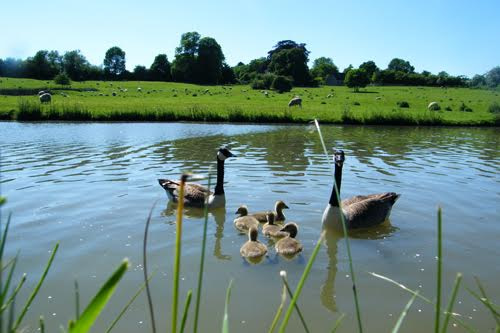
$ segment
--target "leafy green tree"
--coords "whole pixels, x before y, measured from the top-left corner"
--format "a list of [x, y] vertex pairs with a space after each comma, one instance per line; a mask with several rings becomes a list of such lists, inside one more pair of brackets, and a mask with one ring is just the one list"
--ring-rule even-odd
[[169, 62], [166, 54], [158, 54], [155, 58], [149, 70], [149, 73], [152, 80], [157, 81], [171, 81], [172, 77], [171, 76], [171, 66]]
[[308, 64], [308, 57], [309, 51], [305, 48], [305, 44], [298, 44], [292, 41], [287, 40], [278, 42], [274, 49], [268, 52], [270, 59], [268, 70], [277, 75], [292, 77], [295, 86], [305, 86], [310, 84], [312, 80], [309, 71]]
[[34, 55], [36, 56], [31, 57], [26, 60], [26, 74], [28, 77], [43, 80], [52, 79], [60, 71], [60, 67], [52, 63], [49, 58], [49, 51], [45, 50], [40, 50]]
[[390, 61], [388, 68], [389, 70], [398, 71], [406, 73], [412, 73], [414, 72], [414, 68], [410, 63], [410, 62], [399, 58], [395, 58]]
[[133, 75], [134, 79], [137, 80], [144, 81], [148, 79], [148, 71], [146, 67], [144, 66], [138, 65], [134, 68]]
[[177, 82], [195, 82], [194, 80], [196, 76], [196, 61], [195, 57], [188, 54], [177, 54], [173, 62], [172, 61], [171, 71], [172, 79]]
[[375, 63], [374, 61], [366, 61], [359, 66], [360, 69], [364, 69], [366, 72], [369, 78], [371, 79], [374, 73], [379, 71], [379, 69]]
[[4, 76], [4, 62], [0, 57], [0, 76]]
[[497, 87], [500, 83], [500, 66], [496, 66], [486, 73], [485, 77], [487, 85], [491, 87]]
[[231, 84], [236, 83], [236, 78], [235, 74], [233, 70], [227, 63], [223, 63], [222, 70], [222, 76], [221, 83], [224, 84]]
[[64, 72], [62, 72], [55, 76], [54, 81], [57, 84], [64, 86], [70, 85], [71, 83], [69, 76]]
[[222, 72], [223, 62], [225, 58], [221, 48], [215, 39], [209, 37], [205, 37], [199, 40], [197, 63], [198, 61], [198, 68], [203, 69], [199, 71], [198, 82], [204, 84], [217, 84], [221, 81], [222, 77]]
[[469, 85], [472, 87], [477, 87], [486, 86], [486, 82], [487, 82], [485, 77], [486, 76], [477, 74], [470, 80]]
[[272, 83], [271, 88], [271, 89], [275, 90], [279, 93], [287, 92], [291, 91], [292, 87], [292, 81], [288, 78], [284, 76], [276, 76]]
[[347, 72], [347, 73], [345, 77], [344, 82], [349, 88], [354, 88], [355, 92], [359, 91], [359, 88], [363, 88], [367, 85], [369, 84], [370, 80], [365, 70], [363, 69], [352, 69]]
[[199, 42], [201, 37], [199, 33], [197, 32], [189, 32], [182, 34], [180, 44], [180, 46], [176, 48], [176, 55], [179, 54], [188, 54], [194, 56], [198, 53]]
[[64, 70], [70, 78], [71, 80], [76, 81], [81, 81], [85, 79], [90, 65], [87, 60], [80, 52], [80, 50], [72, 50], [74, 51], [69, 51], [64, 54], [63, 59], [63, 66]]
[[321, 57], [314, 60], [313, 66], [311, 70], [311, 74], [313, 78], [320, 78], [323, 84], [326, 80], [331, 74], [338, 78], [339, 76], [339, 71], [337, 66], [333, 63], [333, 59], [325, 57]]
[[125, 64], [126, 62], [125, 57], [125, 53], [120, 47], [114, 46], [107, 50], [104, 60], [103, 65], [104, 63], [104, 71], [106, 75], [112, 78], [117, 78], [126, 70]]

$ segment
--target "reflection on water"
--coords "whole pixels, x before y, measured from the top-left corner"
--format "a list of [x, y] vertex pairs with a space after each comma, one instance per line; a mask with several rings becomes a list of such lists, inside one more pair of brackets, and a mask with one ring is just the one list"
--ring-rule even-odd
[[[0, 123], [1, 138], [0, 181], [2, 193], [9, 198], [7, 210], [15, 212], [6, 254], [11, 258], [17, 249], [22, 249], [19, 271], [34, 276], [41, 270], [40, 263], [46, 261], [46, 252], [57, 241], [61, 242], [61, 250], [40, 297], [30, 311], [29, 325], [36, 328], [38, 314], [46, 315], [48, 327], [56, 328], [73, 315], [67, 304], [73, 304], [71, 279], [77, 275], [84, 295], [92, 295], [114, 265], [124, 257], [132, 259], [133, 267], [123, 282], [124, 290], [135, 290], [141, 282], [140, 251], [145, 218], [154, 200], [161, 199], [154, 211], [151, 225], [149, 261], [163, 275], [151, 283], [160, 310], [169, 310], [169, 290], [175, 227], [175, 206], [168, 202], [164, 191], [157, 183], [156, 178], [177, 178], [184, 170], [203, 175], [215, 170], [217, 148], [226, 144], [239, 158], [227, 160], [225, 178], [226, 208], [209, 211], [204, 298], [208, 305], [202, 312], [201, 319], [207, 331], [220, 330], [219, 321], [227, 283], [232, 278], [235, 282], [232, 312], [234, 329], [240, 332], [265, 331], [269, 326], [267, 314], [275, 313], [281, 294], [280, 270], [285, 269], [293, 286], [297, 283], [321, 231], [321, 214], [328, 200], [332, 183], [331, 172], [316, 133], [310, 133], [305, 126], [275, 126], [184, 124], [44, 124]], [[495, 264], [500, 253], [497, 243], [500, 232], [498, 207], [500, 172], [499, 131], [495, 128], [446, 128], [323, 126], [322, 131], [329, 149], [340, 148], [346, 152], [342, 196], [392, 191], [403, 194], [392, 210], [391, 221], [371, 230], [356, 230], [349, 234], [364, 320], [375, 331], [387, 331], [406, 302], [397, 288], [374, 280], [366, 272], [377, 272], [420, 290], [427, 296], [434, 294], [436, 207], [442, 205], [444, 212], [445, 253], [444, 282], [449, 289], [457, 271], [464, 271], [465, 283], [474, 274], [479, 274], [493, 299], [498, 299], [500, 267]], [[328, 233], [303, 291], [300, 304], [314, 331], [325, 331], [340, 312], [349, 314], [343, 325], [347, 331], [355, 329], [349, 268], [343, 235]], [[275, 254], [274, 241], [259, 237], [268, 247], [269, 254], [258, 265], [248, 265], [238, 253], [247, 236], [237, 233], [232, 224], [235, 210], [243, 203], [255, 211], [272, 209], [277, 199], [288, 203], [287, 220], [299, 224], [298, 238], [304, 246], [304, 252], [290, 261]], [[195, 287], [203, 228], [203, 209], [186, 208], [183, 227], [182, 288]], [[456, 309], [472, 326], [484, 331], [490, 327], [491, 318], [464, 295]], [[142, 300], [116, 328], [121, 332], [147, 331]], [[408, 313], [405, 325], [416, 330], [428, 330], [424, 323], [433, 318], [433, 310], [420, 305], [422, 312]], [[95, 328], [102, 331], [115, 313], [131, 296], [125, 291], [114, 296], [110, 311]], [[259, 307], [237, 299], [259, 300]]]

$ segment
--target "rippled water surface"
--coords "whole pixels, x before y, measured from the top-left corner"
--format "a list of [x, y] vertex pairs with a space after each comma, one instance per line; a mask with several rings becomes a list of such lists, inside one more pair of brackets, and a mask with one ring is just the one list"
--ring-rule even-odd
[[[159, 200], [153, 211], [148, 250], [150, 269], [158, 271], [152, 281], [153, 297], [160, 329], [164, 331], [169, 323], [175, 229], [173, 210], [156, 178], [177, 178], [184, 169], [205, 175], [214, 166], [217, 147], [227, 144], [238, 157], [226, 161], [226, 208], [210, 212], [201, 318], [202, 332], [220, 331], [226, 288], [230, 280], [234, 281], [230, 309], [230, 326], [234, 332], [264, 332], [269, 326], [280, 301], [280, 270], [287, 270], [292, 287], [296, 285], [321, 231], [320, 218], [331, 191], [332, 177], [316, 133], [304, 126], [225, 125], [217, 124], [147, 124], [143, 123], [89, 124], [54, 123], [33, 124], [0, 122], [1, 164], [1, 192], [9, 198], [2, 219], [6, 220], [5, 211], [14, 213], [6, 253], [11, 258], [20, 249], [17, 280], [24, 271], [28, 274], [27, 287], [34, 286], [56, 242], [60, 242], [60, 251], [39, 296], [28, 312], [27, 331], [36, 332], [38, 316], [43, 314], [51, 332], [74, 317], [74, 279], [79, 281], [82, 304], [86, 304], [123, 257], [128, 257], [133, 264], [93, 331], [103, 332], [142, 282], [141, 251], [145, 220], [154, 202]], [[437, 128], [322, 126], [328, 147], [343, 148], [346, 154], [341, 196], [388, 191], [403, 193], [392, 212], [390, 224], [368, 231], [356, 233], [350, 237], [363, 323], [368, 332], [389, 331], [411, 295], [397, 287], [367, 273], [375, 271], [420, 291], [431, 299], [435, 298], [436, 210], [439, 204], [444, 210], [444, 294], [449, 295], [456, 272], [464, 272], [464, 285], [476, 290], [473, 276], [479, 276], [489, 295], [498, 304], [500, 297], [500, 212], [500, 161], [498, 128]], [[313, 332], [328, 332], [341, 313], [347, 314], [340, 331], [348, 332], [356, 329], [352, 288], [344, 238], [328, 235], [298, 302]], [[290, 205], [285, 215], [300, 225], [298, 238], [304, 245], [304, 253], [290, 261], [277, 257], [269, 241], [270, 255], [259, 265], [249, 265], [240, 258], [239, 249], [247, 238], [237, 233], [232, 224], [237, 206], [247, 204], [250, 210], [270, 209], [278, 198]], [[196, 287], [203, 221], [201, 212], [190, 210], [184, 223], [181, 276], [182, 295]], [[494, 323], [489, 312], [462, 288], [458, 295], [455, 309], [465, 323], [482, 331], [493, 331]], [[118, 325], [116, 332], [148, 331], [150, 326], [145, 296], [141, 295]], [[423, 332], [432, 330], [433, 306], [417, 299], [403, 324], [403, 331]], [[290, 332], [304, 331], [294, 314], [289, 327]], [[452, 323], [452, 332], [463, 330]], [[28, 296], [28, 287], [22, 297]]]

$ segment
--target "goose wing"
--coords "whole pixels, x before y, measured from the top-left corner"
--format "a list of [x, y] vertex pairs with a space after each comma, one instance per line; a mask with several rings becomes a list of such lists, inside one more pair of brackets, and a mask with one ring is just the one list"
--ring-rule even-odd
[[273, 211], [259, 211], [261, 212], [257, 212], [250, 214], [249, 215], [249, 216], [253, 216], [255, 218], [260, 222], [267, 222], [267, 214]]
[[349, 203], [348, 205], [342, 207], [350, 228], [361, 228], [374, 226], [382, 223], [389, 217], [392, 207], [400, 195], [393, 192], [387, 192], [385, 193], [375, 194], [364, 196], [357, 196], [366, 198], [362, 199], [358, 199]]
[[[207, 188], [199, 184], [193, 183], [186, 183], [184, 190], [184, 195], [185, 203], [190, 204], [195, 204], [197, 203], [204, 204], [205, 196], [213, 193], [207, 189]], [[164, 188], [174, 201], [178, 201], [180, 187], [180, 183], [178, 182], [166, 179], [159, 179], [159, 184]]]

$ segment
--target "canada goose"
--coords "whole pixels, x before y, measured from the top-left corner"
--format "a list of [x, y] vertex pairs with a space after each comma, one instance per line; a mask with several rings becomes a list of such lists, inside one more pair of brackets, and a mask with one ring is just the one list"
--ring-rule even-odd
[[[214, 194], [205, 187], [201, 185], [192, 183], [185, 184], [184, 195], [184, 206], [203, 207], [205, 203], [205, 196], [209, 194], [208, 203], [208, 208], [215, 208], [225, 206], [225, 197], [223, 185], [224, 179], [224, 160], [234, 156], [227, 148], [223, 147], [218, 150], [217, 157], [217, 181]], [[174, 202], [178, 202], [179, 188], [180, 183], [179, 182], [166, 179], [158, 179], [159, 184], [164, 188], [170, 200]]]
[[268, 211], [263, 211], [250, 214], [251, 215], [255, 217], [258, 221], [263, 223], [267, 222], [267, 215], [269, 212], [274, 213], [275, 217], [274, 222], [281, 222], [285, 221], [286, 217], [283, 213], [283, 209], [289, 209], [289, 207], [281, 200], [279, 200], [275, 202], [274, 212]]
[[270, 213], [267, 213], [267, 223], [263, 225], [262, 230], [263, 235], [272, 237], [276, 238], [280, 238], [285, 237], [289, 234], [287, 232], [281, 231], [282, 227], [283, 226], [274, 224], [275, 216], [272, 212], [268, 212]]
[[266, 245], [262, 243], [257, 240], [258, 233], [258, 229], [255, 227], [251, 227], [248, 232], [249, 240], [243, 244], [241, 248], [240, 247], [240, 252], [241, 256], [251, 259], [263, 257], [267, 253], [267, 249]]
[[297, 224], [289, 222], [279, 231], [287, 232], [288, 236], [279, 240], [275, 245], [275, 248], [278, 253], [287, 256], [292, 256], [302, 251], [303, 247], [301, 243], [297, 240], [295, 238], [297, 234], [298, 230]]
[[259, 224], [259, 221], [254, 217], [250, 215], [247, 215], [248, 209], [247, 211], [247, 207], [243, 205], [239, 207], [236, 213], [236, 214], [240, 214], [240, 217], [236, 218], [233, 223], [236, 229], [243, 233], [247, 233], [250, 229], [252, 227], [258, 228]]
[[342, 201], [342, 212], [339, 211], [339, 200], [335, 187], [335, 183], [340, 194], [342, 171], [345, 156], [343, 150], [339, 150], [334, 153], [335, 171], [335, 181], [329, 202], [324, 211], [322, 219], [323, 227], [330, 228], [334, 228], [338, 230], [343, 230], [340, 213], [344, 215], [344, 220], [348, 229], [361, 228], [374, 226], [383, 223], [389, 217], [392, 207], [400, 195], [393, 192], [355, 196]]

